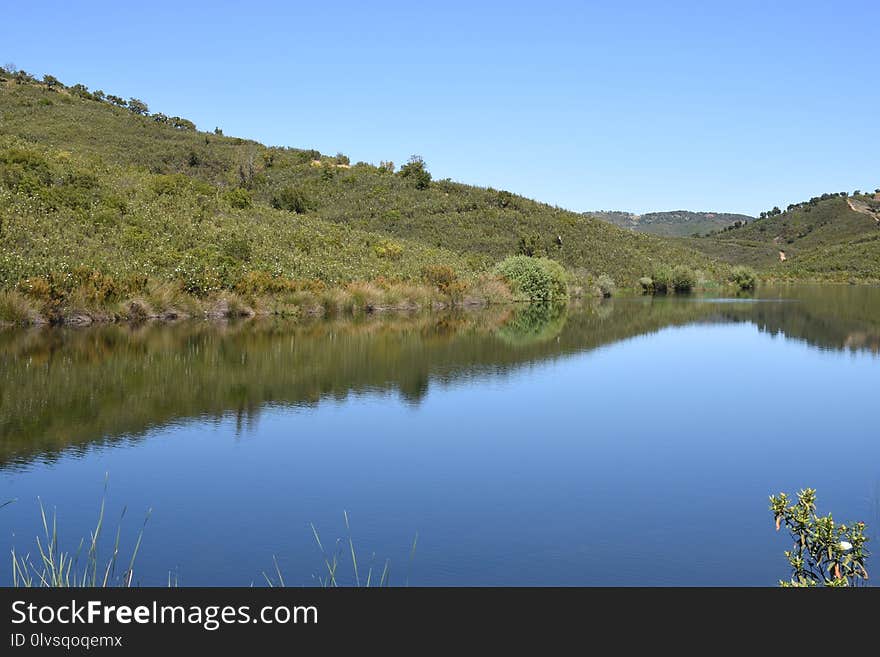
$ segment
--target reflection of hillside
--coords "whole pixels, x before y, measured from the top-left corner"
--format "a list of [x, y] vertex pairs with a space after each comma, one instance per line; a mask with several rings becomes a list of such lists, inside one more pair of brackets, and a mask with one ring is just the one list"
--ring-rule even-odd
[[775, 335], [782, 334], [791, 339], [799, 339], [819, 348], [831, 350], [862, 350], [880, 354], [880, 289], [865, 287], [814, 287], [784, 288], [785, 301], [778, 303], [766, 302], [779, 296], [767, 293], [760, 303], [748, 304], [749, 308], [727, 307], [723, 315], [725, 319], [753, 322], [762, 330]]
[[[427, 393], [429, 379], [440, 383], [483, 374], [500, 374], [521, 365], [587, 349], [675, 323], [694, 321], [704, 311], [684, 304], [659, 308], [648, 303], [622, 304], [619, 311], [587, 306], [562, 317], [550, 314], [548, 324], [535, 323], [527, 307], [496, 309], [476, 314], [378, 317], [359, 321], [316, 322], [303, 325], [271, 321], [222, 324], [191, 322], [176, 325], [104, 326], [86, 329], [54, 329], [0, 332], [0, 464], [54, 453], [65, 448], [137, 436], [152, 428], [195, 417], [219, 417], [233, 413], [246, 424], [267, 404], [308, 405], [325, 398], [340, 399], [357, 392], [393, 391], [415, 404]], [[555, 339], [522, 339], [525, 328], [540, 336], [550, 329]], [[513, 345], [505, 321], [519, 327], [518, 338]]]
[[[807, 295], [793, 302], [717, 303], [656, 297], [590, 304], [570, 310], [524, 306], [470, 314], [375, 317], [358, 321], [332, 321], [303, 324], [269, 321], [236, 324], [184, 323], [174, 326], [150, 325], [134, 328], [121, 326], [0, 332], [0, 467], [73, 448], [139, 436], [150, 429], [190, 418], [234, 415], [243, 423], [253, 420], [266, 404], [305, 405], [367, 391], [392, 391], [414, 404], [423, 398], [431, 382], [450, 382], [474, 376], [503, 374], [523, 365], [558, 358], [671, 326], [703, 322], [752, 321], [763, 330], [805, 340], [823, 348], [877, 350], [880, 339], [878, 292], [863, 298], [851, 288], [842, 288], [832, 304]], [[849, 302], [838, 297], [850, 293]]]

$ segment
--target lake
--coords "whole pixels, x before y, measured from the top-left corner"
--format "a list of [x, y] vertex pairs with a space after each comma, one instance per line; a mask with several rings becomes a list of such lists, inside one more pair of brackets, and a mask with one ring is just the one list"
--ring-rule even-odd
[[[193, 321], [172, 324], [0, 330], [0, 501], [17, 500], [0, 510], [0, 549], [35, 553], [35, 537], [42, 532], [38, 499], [57, 514], [62, 546], [72, 551], [95, 525], [102, 498], [107, 498], [105, 557], [121, 523], [121, 554], [126, 559], [151, 508], [135, 568], [134, 583], [196, 585], [261, 585], [278, 565], [287, 585], [315, 585], [324, 572], [313, 523], [327, 552], [340, 552], [339, 583], [354, 582], [343, 512], [347, 511], [361, 579], [390, 563], [392, 585], [774, 585], [788, 574], [786, 534], [775, 532], [767, 498], [772, 493], [816, 487], [820, 512], [833, 511], [836, 521], [865, 520], [875, 545], [880, 521], [880, 436], [876, 419], [880, 358], [880, 288], [799, 286], [763, 289], [753, 297], [624, 298], [559, 307], [523, 306], [444, 314], [395, 315], [293, 322], [267, 319], [228, 323]], [[11, 567], [0, 566], [0, 584], [11, 584]]]

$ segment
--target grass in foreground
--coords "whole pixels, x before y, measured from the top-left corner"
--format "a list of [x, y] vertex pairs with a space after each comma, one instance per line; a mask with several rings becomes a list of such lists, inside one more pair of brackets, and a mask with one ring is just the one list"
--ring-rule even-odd
[[151, 511], [147, 512], [143, 525], [137, 535], [135, 544], [125, 569], [119, 572], [120, 556], [121, 523], [127, 510], [123, 509], [115, 535], [111, 556], [104, 562], [99, 556], [98, 545], [103, 533], [106, 498], [102, 498], [96, 525], [88, 540], [82, 539], [74, 552], [68, 552], [62, 548], [58, 532], [56, 511], [49, 519], [41, 499], [39, 503], [44, 536], [36, 538], [37, 553], [33, 556], [29, 553], [19, 555], [13, 547], [12, 554], [13, 587], [106, 587], [111, 586], [132, 587], [134, 579], [134, 565]]
[[[314, 524], [309, 524], [322, 558], [323, 572], [316, 575], [315, 579], [321, 588], [335, 588], [348, 585], [359, 588], [384, 587], [391, 586], [391, 561], [386, 559], [379, 565], [376, 561], [376, 554], [372, 553], [367, 564], [360, 564], [351, 531], [349, 515], [347, 511], [343, 511], [346, 533], [346, 537], [336, 539], [332, 552], [326, 549]], [[286, 586], [276, 557], [273, 556], [274, 572], [271, 576], [264, 571], [263, 577], [269, 587]], [[347, 562], [351, 564], [352, 574], [345, 580], [340, 577], [340, 566]], [[417, 547], [418, 533], [416, 533], [410, 550], [409, 563], [411, 565]], [[407, 571], [404, 586], [409, 586], [409, 575]], [[366, 572], [362, 571], [366, 566]]]
[[[105, 525], [106, 486], [95, 527], [90, 533], [88, 539], [83, 538], [73, 552], [62, 549], [57, 523], [57, 513], [53, 511], [50, 518], [41, 500], [39, 504], [43, 534], [35, 538], [36, 554], [21, 554], [12, 548], [12, 571], [13, 587], [80, 588], [131, 587], [135, 585], [134, 566], [151, 513], [149, 509], [138, 533], [126, 567], [120, 571], [123, 561], [120, 554], [121, 526], [126, 510], [122, 511], [109, 558], [103, 559], [99, 554], [99, 546]], [[374, 552], [366, 563], [359, 561], [352, 534], [349, 516], [345, 510], [343, 514], [347, 536], [336, 540], [332, 550], [326, 549], [314, 524], [310, 526], [322, 559], [323, 572], [313, 576], [319, 586], [327, 588], [350, 586], [370, 588], [391, 586], [391, 561], [386, 559], [378, 566]], [[287, 587], [277, 559], [274, 555], [272, 574], [263, 571], [262, 576], [269, 587]], [[169, 571], [168, 587], [179, 586], [178, 576]], [[414, 559], [418, 539], [417, 532], [410, 549], [409, 564]], [[341, 575], [341, 567], [348, 562], [352, 568], [351, 575]], [[0, 504], [0, 509], [16, 501], [10, 500]], [[407, 571], [405, 585], [409, 586], [409, 575]]]

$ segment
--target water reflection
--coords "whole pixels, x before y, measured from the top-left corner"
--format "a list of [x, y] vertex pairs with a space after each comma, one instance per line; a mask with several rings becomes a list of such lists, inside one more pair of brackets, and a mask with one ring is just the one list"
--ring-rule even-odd
[[10, 468], [38, 457], [51, 460], [61, 452], [136, 438], [148, 430], [191, 418], [219, 419], [233, 414], [240, 429], [248, 426], [267, 405], [312, 405], [323, 399], [341, 400], [352, 394], [377, 391], [396, 394], [417, 406], [434, 381], [441, 384], [479, 376], [497, 376], [524, 366], [596, 348], [667, 327], [699, 323], [751, 323], [769, 333], [803, 341], [821, 349], [880, 352], [880, 289], [847, 287], [766, 288], [758, 296], [733, 303], [704, 298], [648, 298], [622, 299], [571, 306], [532, 305], [439, 315], [390, 316], [296, 324], [272, 320], [229, 323], [188, 322], [175, 325], [110, 326], [82, 329], [0, 330], [0, 468]]

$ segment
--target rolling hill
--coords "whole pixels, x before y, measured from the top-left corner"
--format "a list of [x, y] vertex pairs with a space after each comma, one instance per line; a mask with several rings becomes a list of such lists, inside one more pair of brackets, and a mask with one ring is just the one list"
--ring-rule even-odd
[[880, 193], [848, 196], [828, 194], [789, 206], [787, 210], [757, 219], [741, 227], [728, 229], [712, 236], [687, 240], [689, 244], [714, 258], [732, 263], [744, 263], [758, 268], [775, 277], [839, 281], [880, 281]]
[[[312, 149], [267, 146], [252, 140], [200, 130], [186, 118], [150, 112], [146, 103], [55, 80], [0, 70], [0, 292], [0, 315], [27, 316], [11, 292], [38, 301], [44, 315], [67, 314], [120, 302], [126, 309], [165, 308], [172, 314], [193, 299], [220, 299], [223, 309], [243, 302], [252, 306], [259, 294], [284, 295], [286, 307], [341, 306], [337, 290], [344, 289], [349, 306], [426, 304], [425, 287], [453, 300], [469, 295], [487, 301], [498, 291], [492, 269], [510, 254], [545, 256], [562, 263], [579, 287], [594, 289], [601, 275], [611, 276], [619, 287], [637, 289], [639, 278], [665, 267], [684, 266], [700, 272], [699, 278], [724, 282], [735, 264], [748, 264], [779, 277], [880, 280], [879, 247], [874, 197], [812, 199], [777, 216], [736, 224], [747, 216], [679, 211], [633, 216], [605, 212], [615, 223], [636, 223], [641, 230], [691, 234], [721, 223], [727, 228], [708, 237], [679, 239], [646, 234], [505, 191], [434, 179], [418, 156], [399, 168], [389, 162], [352, 164], [344, 154], [329, 156]], [[785, 248], [789, 259], [779, 264], [779, 248]]]
[[500, 190], [476, 187], [445, 180], [432, 180], [423, 162], [417, 159], [399, 168], [390, 163], [350, 163], [345, 155], [326, 156], [314, 150], [266, 146], [251, 140], [223, 135], [221, 131], [201, 132], [187, 119], [149, 112], [146, 104], [46, 78], [41, 83], [26, 74], [0, 71], [0, 286], [32, 291], [28, 279], [48, 279], [50, 284], [74, 279], [99, 288], [106, 277], [132, 295], [152, 282], [172, 282], [197, 295], [235, 289], [254, 278], [339, 285], [358, 280], [421, 281], [426, 267], [450, 267], [462, 280], [474, 280], [509, 254], [547, 255], [587, 280], [606, 273], [626, 287], [658, 266], [684, 263], [709, 275], [723, 276], [728, 267], [689, 245], [623, 230], [605, 222]]

